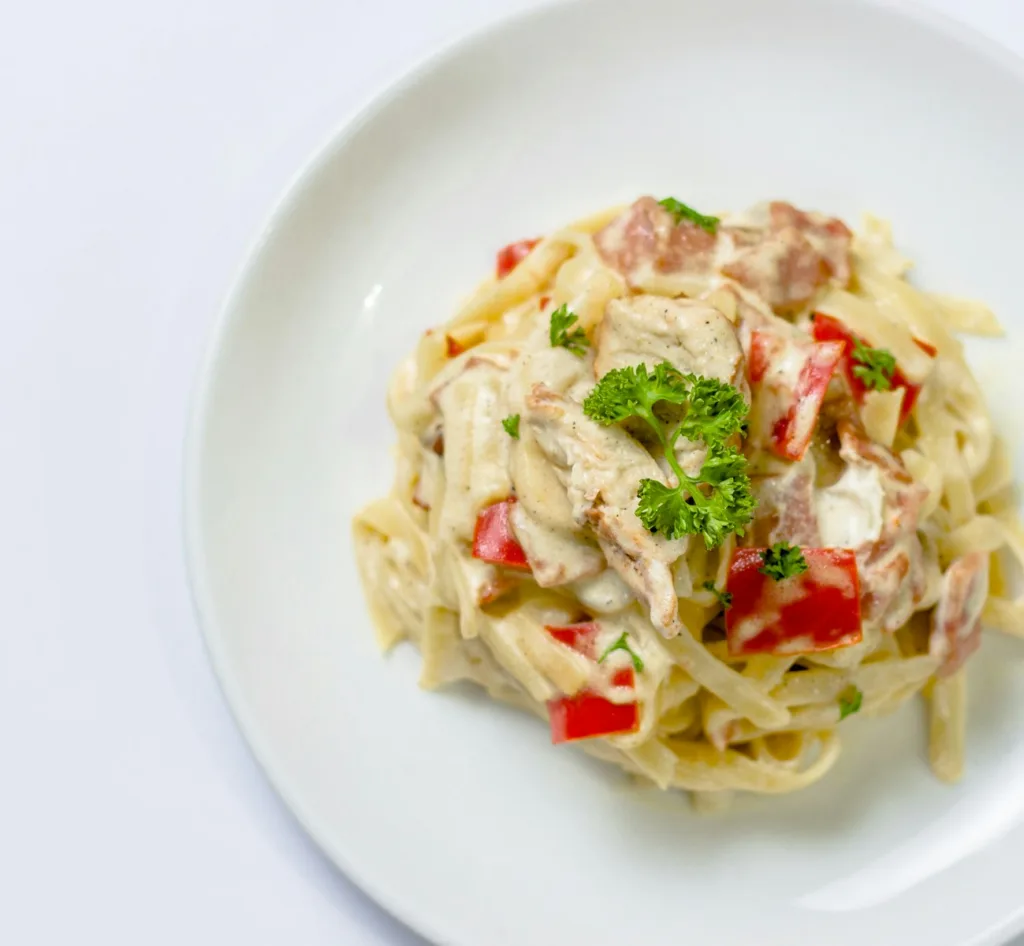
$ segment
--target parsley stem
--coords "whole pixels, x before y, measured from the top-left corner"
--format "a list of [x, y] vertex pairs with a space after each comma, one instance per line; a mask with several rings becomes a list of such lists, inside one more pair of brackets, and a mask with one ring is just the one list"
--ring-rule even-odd
[[664, 426], [653, 412], [653, 404], [645, 403], [639, 405], [639, 413], [654, 431], [663, 450], [666, 460], [677, 480], [677, 489], [684, 489], [696, 506], [707, 507], [707, 499], [700, 490], [696, 481], [685, 473], [678, 461], [675, 451], [675, 444], [681, 432], [686, 416], [682, 419], [670, 436], [666, 437]]

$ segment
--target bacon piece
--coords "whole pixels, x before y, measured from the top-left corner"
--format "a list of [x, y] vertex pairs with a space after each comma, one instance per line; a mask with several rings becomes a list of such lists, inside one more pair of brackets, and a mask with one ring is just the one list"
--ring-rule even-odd
[[751, 478], [752, 490], [757, 501], [754, 519], [742, 543], [747, 546], [770, 546], [780, 541], [786, 541], [796, 545], [816, 547], [821, 543], [815, 499], [815, 484], [816, 472], [813, 460], [808, 452], [801, 462], [790, 465], [784, 473], [773, 476], [756, 476]]
[[851, 275], [850, 252], [852, 233], [842, 221], [816, 212], [803, 212], [790, 204], [776, 201], [768, 205], [772, 231], [779, 232], [791, 228], [801, 233], [812, 245], [823, 261], [831, 279], [844, 286], [848, 283]]
[[652, 197], [645, 195], [596, 234], [594, 240], [600, 254], [608, 265], [623, 275], [631, 288], [643, 287], [662, 274], [711, 275], [717, 238], [687, 219], [679, 222]]
[[774, 202], [768, 208], [768, 226], [759, 239], [749, 231], [744, 240], [733, 239], [737, 252], [721, 269], [724, 274], [757, 294], [775, 311], [790, 312], [805, 306], [818, 291], [830, 283], [846, 286], [850, 277], [849, 249], [852, 236], [848, 228], [838, 219], [801, 211], [786, 203]]
[[860, 425], [847, 417], [837, 423], [841, 457], [847, 464], [872, 466], [877, 469], [884, 496], [882, 527], [877, 541], [863, 544], [856, 551], [864, 597], [863, 606], [866, 620], [877, 621], [885, 631], [894, 631], [906, 622], [925, 593], [927, 584], [923, 550], [916, 532], [920, 508], [927, 495], [927, 490], [915, 482], [898, 456], [887, 448], [868, 439]]
[[477, 605], [486, 606], [503, 597], [520, 586], [522, 580], [512, 575], [498, 573], [477, 589]]
[[938, 677], [947, 676], [957, 671], [980, 645], [982, 612], [988, 592], [989, 559], [986, 553], [978, 551], [970, 553], [955, 560], [944, 573], [939, 600], [933, 612], [928, 652], [942, 661], [937, 672]]

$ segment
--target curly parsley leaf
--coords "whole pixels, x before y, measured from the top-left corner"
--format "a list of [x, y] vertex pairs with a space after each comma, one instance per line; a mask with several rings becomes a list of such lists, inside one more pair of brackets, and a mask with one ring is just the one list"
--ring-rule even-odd
[[683, 406], [689, 401], [694, 376], [683, 375], [667, 361], [660, 363], [649, 373], [645, 364], [612, 370], [603, 376], [584, 401], [584, 413], [599, 423], [608, 425], [634, 417], [653, 418], [653, 406], [660, 401]]
[[572, 326], [578, 321], [578, 316], [568, 310], [567, 305], [563, 304], [551, 313], [549, 335], [551, 347], [564, 347], [578, 356], [582, 357], [589, 345], [589, 341], [583, 329], [578, 327], [572, 330]]
[[640, 481], [638, 491], [638, 500], [637, 515], [650, 532], [663, 535], [670, 539], [679, 538], [686, 534], [701, 534], [704, 524], [704, 517], [694, 504], [688, 501], [689, 496], [677, 487], [669, 486], [657, 480], [647, 478]]
[[861, 709], [863, 698], [863, 693], [855, 686], [851, 685], [839, 696], [840, 721], [848, 716], [857, 712]]
[[780, 581], [806, 572], [809, 566], [800, 548], [784, 542], [779, 542], [764, 550], [762, 557], [763, 564], [759, 571], [776, 581]]
[[672, 197], [667, 197], [657, 202], [661, 206], [675, 217], [677, 224], [685, 219], [695, 224], [710, 234], [716, 234], [720, 218], [701, 214], [691, 207]]
[[896, 368], [896, 358], [887, 350], [864, 345], [858, 338], [853, 338], [852, 373], [869, 389], [888, 392], [892, 387], [892, 381]]
[[691, 440], [703, 440], [709, 444], [725, 440], [741, 430], [745, 422], [747, 407], [740, 392], [734, 387], [711, 378], [690, 375], [691, 387], [689, 393], [687, 414], [680, 428], [680, 435]]
[[512, 414], [502, 420], [502, 425], [507, 434], [514, 439], [519, 439], [519, 434], [520, 414]]
[[703, 584], [703, 588], [713, 593], [718, 600], [723, 609], [727, 609], [731, 607], [732, 603], [732, 593], [718, 589], [713, 580], [706, 580]]
[[[731, 533], [743, 534], [744, 526], [751, 520], [755, 503], [746, 469], [746, 459], [737, 448], [725, 445], [724, 441], [740, 430], [748, 409], [738, 390], [714, 379], [684, 374], [665, 361], [649, 372], [645, 364], [613, 370], [604, 375], [583, 402], [584, 414], [605, 426], [635, 417], [643, 419], [655, 432], [678, 485], [672, 486], [650, 478], [639, 482], [637, 515], [648, 530], [674, 540], [690, 533], [703, 536], [707, 548], [715, 548]], [[703, 441], [709, 449], [697, 477], [686, 475], [679, 463], [674, 448], [680, 436], [692, 441]], [[682, 407], [682, 417], [671, 432], [654, 410], [656, 404], [664, 402]]]
[[642, 659], [630, 646], [628, 640], [628, 635], [624, 632], [613, 644], [609, 646], [599, 658], [598, 662], [603, 663], [606, 658], [612, 653], [619, 650], [624, 650], [629, 656], [634, 668], [638, 672], [642, 672], [645, 666]]

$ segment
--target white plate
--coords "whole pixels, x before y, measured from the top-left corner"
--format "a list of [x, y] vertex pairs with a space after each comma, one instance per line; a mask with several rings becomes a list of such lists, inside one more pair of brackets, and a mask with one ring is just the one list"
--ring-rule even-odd
[[[1018, 64], [970, 35], [873, 5], [802, 0], [598, 0], [537, 11], [460, 45], [403, 81], [346, 128], [301, 175], [259, 241], [223, 316], [199, 392], [187, 473], [187, 516], [192, 575], [210, 651], [241, 726], [279, 792], [330, 856], [378, 900], [428, 937], [453, 946], [829, 944], [993, 944], [1020, 925], [1024, 866], [1024, 667], [1011, 642], [991, 638], [973, 665], [968, 774], [956, 789], [937, 784], [926, 769], [922, 721], [915, 705], [890, 721], [854, 720], [839, 766], [824, 782], [796, 797], [750, 799], [723, 817], [696, 817], [683, 797], [639, 790], [571, 748], [551, 748], [542, 724], [464, 691], [433, 695], [416, 689], [418, 657], [406, 647], [385, 661], [377, 654], [352, 561], [348, 523], [356, 507], [388, 486], [393, 435], [384, 410], [385, 380], [422, 330], [443, 320], [490, 266], [496, 247], [641, 193], [672, 194], [711, 211], [776, 196], [855, 219], [866, 208], [891, 216], [925, 286], [986, 298], [1021, 338], [1024, 89]], [[971, 353], [1010, 423], [1024, 394], [1015, 344], [974, 345]]]

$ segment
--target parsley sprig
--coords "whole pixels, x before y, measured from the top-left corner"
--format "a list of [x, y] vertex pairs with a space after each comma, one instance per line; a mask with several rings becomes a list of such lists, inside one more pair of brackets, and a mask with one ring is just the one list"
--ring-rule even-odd
[[806, 572], [809, 566], [800, 548], [784, 542], [778, 542], [763, 552], [762, 557], [763, 564], [759, 571], [776, 581], [780, 581]]
[[519, 439], [519, 434], [520, 414], [516, 413], [508, 416], [501, 421], [503, 427], [507, 434], [514, 439]]
[[726, 591], [719, 590], [713, 581], [709, 579], [704, 582], [702, 587], [706, 590], [712, 592], [719, 602], [723, 609], [727, 610], [732, 606], [732, 594]]
[[[602, 377], [583, 403], [584, 414], [602, 425], [611, 425], [634, 417], [643, 419], [654, 431], [678, 485], [672, 486], [647, 477], [639, 482], [637, 515], [648, 530], [674, 540], [690, 533], [703, 536], [707, 548], [715, 548], [731, 533], [743, 534], [743, 527], [751, 520], [755, 503], [742, 452], [724, 442], [739, 430], [748, 409], [739, 392], [732, 386], [714, 379], [681, 373], [666, 360], [649, 372], [645, 364], [612, 370]], [[693, 478], [684, 472], [676, 457], [675, 446], [680, 437], [706, 443], [707, 454], [699, 474]], [[671, 431], [654, 410], [659, 402], [680, 406], [682, 417]]]
[[857, 712], [861, 709], [863, 698], [863, 693], [856, 686], [851, 685], [839, 696], [840, 721], [844, 719], [848, 716]]
[[889, 391], [892, 387], [892, 381], [896, 368], [896, 359], [888, 350], [867, 346], [858, 339], [853, 338], [852, 372], [867, 388], [880, 391]]
[[599, 658], [597, 663], [603, 663], [608, 656], [614, 652], [620, 650], [625, 651], [629, 656], [634, 668], [638, 672], [642, 672], [645, 666], [642, 659], [630, 646], [628, 639], [628, 634], [624, 632], [614, 643], [609, 646]]
[[703, 215], [691, 207], [672, 197], [667, 197], [658, 202], [664, 209], [675, 216], [677, 225], [684, 219], [689, 220], [710, 234], [715, 234], [721, 219], [714, 216]]
[[578, 320], [578, 316], [568, 310], [567, 305], [563, 304], [551, 313], [549, 333], [551, 347], [564, 347], [578, 356], [582, 357], [589, 345], [589, 341], [583, 329], [579, 327], [569, 331]]

